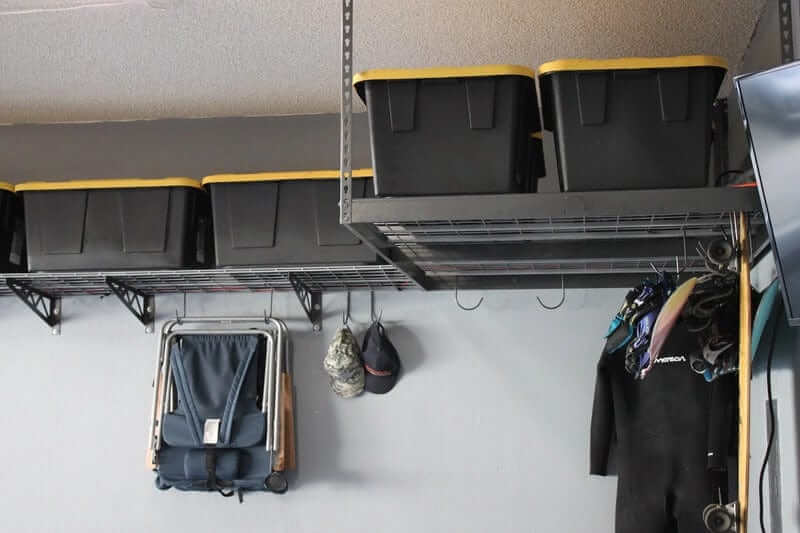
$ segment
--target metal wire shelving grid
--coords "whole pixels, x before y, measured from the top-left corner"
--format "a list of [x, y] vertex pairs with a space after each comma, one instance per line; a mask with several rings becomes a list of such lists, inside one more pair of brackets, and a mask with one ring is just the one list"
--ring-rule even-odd
[[120, 271], [7, 274], [1, 275], [0, 296], [9, 296], [13, 294], [5, 282], [10, 279], [55, 296], [102, 295], [111, 293], [105, 279], [111, 277], [148, 294], [234, 292], [250, 292], [274, 290], [293, 290], [290, 275], [304, 284], [309, 290], [332, 291], [404, 289], [417, 288], [402, 272], [390, 265], [349, 265], [341, 266], [274, 267], [179, 270]]
[[509, 278], [508, 286], [519, 286], [524, 278], [572, 276], [627, 276], [653, 273], [653, 269], [693, 273], [705, 271], [705, 264], [696, 246], [704, 246], [714, 239], [733, 234], [731, 220], [734, 213], [745, 212], [750, 215], [752, 237], [756, 248], [767, 239], [755, 189], [734, 190], [718, 188], [657, 191], [620, 191], [526, 195], [495, 195], [483, 197], [448, 197], [353, 200], [353, 217], [358, 228], [366, 226], [424, 273], [426, 288], [446, 288], [452, 286], [456, 278], [471, 279], [473, 287], [480, 287], [481, 280]]
[[[375, 224], [377, 229], [392, 243], [411, 253], [415, 253], [415, 244], [487, 243], [608, 239], [677, 238], [695, 238], [712, 237], [724, 233], [729, 226], [729, 212], [720, 212], [708, 214], [636, 215], [631, 216], [619, 215], [611, 217], [555, 217], [516, 219], [495, 219], [416, 221], [392, 221]], [[760, 216], [752, 222], [758, 223]]]

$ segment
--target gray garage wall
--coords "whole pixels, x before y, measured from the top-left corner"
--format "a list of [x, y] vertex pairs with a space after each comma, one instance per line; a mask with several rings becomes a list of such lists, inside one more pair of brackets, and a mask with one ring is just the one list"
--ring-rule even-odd
[[[604, 331], [624, 292], [619, 290], [568, 291], [564, 308], [550, 312], [539, 308], [534, 296], [553, 303], [561, 296], [557, 291], [464, 293], [458, 296], [468, 305], [484, 294], [486, 301], [474, 313], [457, 310], [452, 293], [377, 293], [376, 301], [407, 369], [404, 378], [390, 394], [343, 401], [330, 394], [321, 364], [326, 345], [341, 320], [344, 294], [324, 295], [325, 322], [322, 334], [313, 334], [292, 294], [275, 295], [274, 315], [288, 318], [293, 341], [297, 409], [299, 470], [290, 492], [282, 497], [264, 494], [246, 496], [244, 505], [213, 495], [157, 491], [143, 461], [157, 336], [147, 335], [116, 299], [89, 297], [64, 300], [63, 336], [56, 337], [20, 303], [8, 298], [0, 302], [0, 330], [3, 339], [0, 360], [1, 487], [0, 514], [3, 531], [27, 532], [256, 531], [286, 532], [535, 531], [612, 531], [615, 479], [588, 478], [588, 434], [595, 365]], [[264, 294], [188, 296], [188, 314], [262, 314], [267, 299]], [[356, 331], [362, 331], [369, 314], [369, 293], [356, 293], [351, 302]], [[158, 297], [159, 322], [167, 319], [184, 305], [180, 297]]]

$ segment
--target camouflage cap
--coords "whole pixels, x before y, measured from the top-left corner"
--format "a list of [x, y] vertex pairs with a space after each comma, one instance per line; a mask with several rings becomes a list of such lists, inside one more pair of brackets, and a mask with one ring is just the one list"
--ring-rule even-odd
[[365, 374], [359, 346], [355, 337], [348, 327], [343, 327], [337, 331], [329, 347], [323, 362], [324, 367], [330, 378], [330, 386], [334, 393], [343, 398], [351, 398], [358, 395], [364, 390], [365, 382]]

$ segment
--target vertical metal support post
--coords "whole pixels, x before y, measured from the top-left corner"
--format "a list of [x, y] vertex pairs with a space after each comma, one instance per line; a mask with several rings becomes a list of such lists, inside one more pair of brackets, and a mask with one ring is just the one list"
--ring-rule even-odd
[[778, 0], [779, 20], [779, 26], [781, 53], [781, 63], [786, 64], [794, 61], [794, 50], [793, 19], [791, 0]]
[[353, 0], [342, 0], [341, 40], [340, 117], [340, 223], [349, 224], [352, 220], [352, 156], [352, 99], [353, 31]]
[[738, 465], [738, 533], [747, 533], [749, 480], [750, 452], [750, 396], [751, 374], [751, 355], [750, 351], [752, 318], [750, 276], [749, 225], [746, 213], [740, 212], [738, 216], [739, 284], [740, 296], [739, 331], [739, 398]]

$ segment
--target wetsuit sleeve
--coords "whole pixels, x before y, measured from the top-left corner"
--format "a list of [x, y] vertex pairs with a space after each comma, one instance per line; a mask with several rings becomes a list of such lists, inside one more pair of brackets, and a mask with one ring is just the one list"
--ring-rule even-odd
[[590, 448], [590, 475], [609, 475], [609, 465], [612, 448], [612, 442], [615, 438], [615, 425], [610, 370], [608, 366], [608, 356], [604, 354], [598, 362], [591, 425]]

